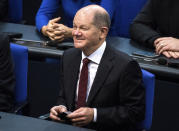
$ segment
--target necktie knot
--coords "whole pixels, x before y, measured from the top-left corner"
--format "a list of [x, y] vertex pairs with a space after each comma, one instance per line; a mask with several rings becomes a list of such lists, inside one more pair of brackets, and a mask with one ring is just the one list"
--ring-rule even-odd
[[83, 60], [83, 64], [85, 65], [89, 65], [87, 64], [91, 61], [87, 58], [84, 58]]

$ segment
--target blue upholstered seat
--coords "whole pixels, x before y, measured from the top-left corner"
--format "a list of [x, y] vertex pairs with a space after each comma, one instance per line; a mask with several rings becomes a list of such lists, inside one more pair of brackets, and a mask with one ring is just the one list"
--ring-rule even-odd
[[25, 102], [27, 98], [27, 80], [28, 64], [28, 51], [27, 47], [19, 45], [13, 44], [11, 42], [10, 49], [11, 47], [11, 52], [14, 64], [15, 74], [16, 81], [15, 90], [15, 100], [16, 104], [20, 105], [20, 104]]
[[145, 99], [146, 105], [145, 120], [140, 123], [139, 124], [139, 128], [141, 129], [145, 129], [143, 130], [149, 131], [151, 127], [152, 123], [153, 108], [154, 98], [155, 81], [155, 75], [147, 71], [142, 69], [143, 79], [143, 81], [145, 89], [146, 95]]

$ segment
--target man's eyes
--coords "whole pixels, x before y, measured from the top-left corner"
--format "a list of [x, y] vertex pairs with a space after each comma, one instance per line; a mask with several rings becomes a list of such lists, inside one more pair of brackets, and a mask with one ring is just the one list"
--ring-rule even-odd
[[88, 30], [88, 28], [86, 27], [81, 27], [82, 30]]
[[[86, 27], [79, 27], [79, 29], [84, 30], [88, 30], [90, 28]], [[77, 29], [77, 26], [73, 26], [73, 29]]]

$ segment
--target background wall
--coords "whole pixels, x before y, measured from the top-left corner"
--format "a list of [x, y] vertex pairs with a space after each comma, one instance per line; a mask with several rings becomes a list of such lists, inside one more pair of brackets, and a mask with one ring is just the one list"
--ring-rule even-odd
[[35, 17], [38, 10], [40, 6], [42, 0], [23, 0], [23, 19], [25, 22], [25, 24], [31, 25], [35, 25]]

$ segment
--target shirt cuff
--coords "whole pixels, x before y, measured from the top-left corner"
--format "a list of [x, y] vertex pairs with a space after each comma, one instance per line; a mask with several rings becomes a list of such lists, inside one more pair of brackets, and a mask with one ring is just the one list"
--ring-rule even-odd
[[97, 109], [95, 108], [93, 108], [94, 112], [93, 122], [96, 122], [97, 120]]

